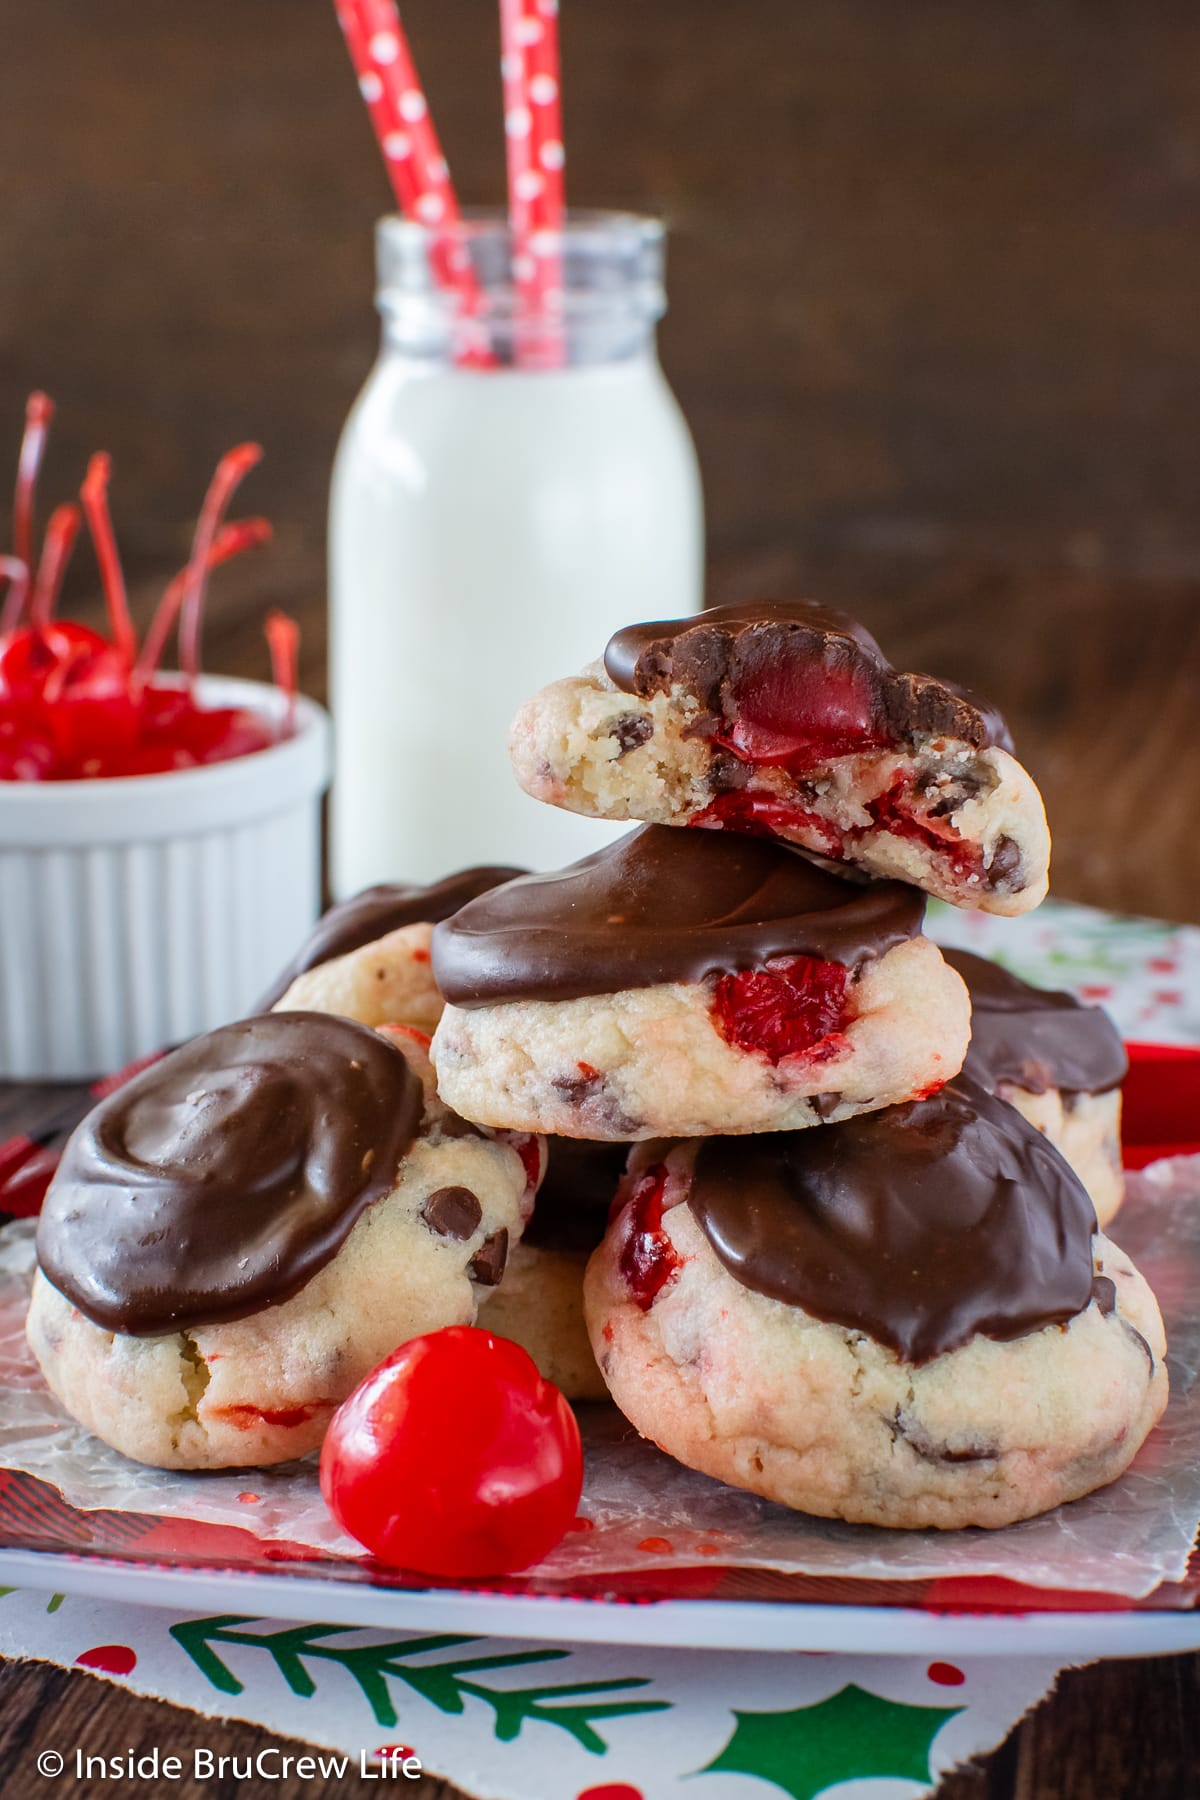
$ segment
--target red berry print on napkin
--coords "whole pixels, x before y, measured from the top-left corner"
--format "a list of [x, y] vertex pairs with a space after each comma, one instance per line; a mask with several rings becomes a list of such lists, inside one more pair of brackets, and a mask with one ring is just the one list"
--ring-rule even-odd
[[122, 1676], [130, 1674], [137, 1665], [137, 1656], [130, 1647], [118, 1644], [96, 1646], [80, 1654], [76, 1659], [76, 1665], [108, 1674]]

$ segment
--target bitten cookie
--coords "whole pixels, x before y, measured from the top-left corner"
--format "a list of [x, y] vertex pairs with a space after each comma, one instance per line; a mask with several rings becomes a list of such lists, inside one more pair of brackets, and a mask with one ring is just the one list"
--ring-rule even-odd
[[433, 980], [430, 965], [430, 942], [434, 924], [482, 893], [525, 872], [513, 867], [476, 867], [456, 873], [430, 886], [383, 884], [365, 890], [328, 910], [255, 1010], [311, 1010], [341, 1015], [372, 1026], [399, 1022], [432, 1033], [444, 1004]]
[[793, 1129], [910, 1098], [950, 1078], [961, 1066], [970, 1026], [965, 986], [921, 932], [924, 902], [917, 890], [894, 883], [856, 884], [826, 872], [789, 848], [751, 838], [648, 827], [557, 874], [528, 876], [486, 894], [434, 929], [434, 976], [448, 1003], [431, 1050], [443, 1098], [465, 1116], [490, 1125], [607, 1141]]
[[1104, 1226], [1118, 1210], [1124, 1194], [1120, 1133], [1122, 1084], [1129, 1062], [1117, 1029], [1102, 1008], [1084, 1005], [1067, 992], [1037, 989], [991, 961], [962, 950], [946, 949], [942, 954], [966, 981], [972, 1000], [972, 1037], [963, 1069], [1016, 1108], [1049, 1139], [1073, 1167], [1094, 1201], [1099, 1223]]
[[615, 1401], [640, 1432], [690, 1467], [803, 1511], [889, 1527], [1001, 1527], [1110, 1483], [1126, 1468], [1167, 1402], [1163, 1328], [1154, 1295], [1121, 1250], [1097, 1235], [1091, 1202], [1066, 1162], [1015, 1110], [963, 1078], [934, 1098], [811, 1132], [640, 1149], [631, 1166], [624, 1205], [587, 1269], [585, 1305], [593, 1346]]
[[110, 1445], [139, 1461], [163, 1468], [214, 1468], [271, 1463], [300, 1455], [319, 1444], [331, 1413], [368, 1371], [407, 1338], [442, 1326], [473, 1322], [480, 1293], [500, 1280], [508, 1247], [519, 1239], [541, 1167], [523, 1146], [495, 1141], [449, 1113], [436, 1098], [420, 1040], [405, 1032], [386, 1036], [339, 1017], [298, 1011], [252, 1018], [198, 1038], [128, 1082], [89, 1114], [67, 1145], [38, 1222], [38, 1272], [27, 1323], [27, 1336], [50, 1387], [73, 1416]]
[[1047, 892], [1050, 840], [1039, 790], [1015, 758], [1003, 718], [950, 683], [895, 671], [865, 627], [831, 609], [801, 600], [720, 607], [691, 618], [629, 627], [611, 638], [602, 663], [544, 689], [523, 706], [511, 730], [510, 751], [517, 780], [535, 798], [587, 816], [755, 833], [782, 839], [825, 858], [914, 884], [956, 905], [1015, 915], [1033, 909]]
[[583, 1281], [588, 1259], [603, 1237], [629, 1152], [626, 1144], [547, 1138], [548, 1163], [531, 1218], [520, 1243], [511, 1251], [503, 1282], [486, 1297], [479, 1323], [522, 1346], [532, 1357], [541, 1373], [572, 1400], [604, 1400], [608, 1392], [593, 1355], [583, 1312]]

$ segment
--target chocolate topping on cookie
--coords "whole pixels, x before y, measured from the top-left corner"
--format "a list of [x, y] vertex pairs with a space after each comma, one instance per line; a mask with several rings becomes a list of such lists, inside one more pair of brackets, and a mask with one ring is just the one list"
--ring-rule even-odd
[[[909, 743], [918, 737], [952, 737], [979, 749], [992, 745], [1012, 750], [1011, 736], [1001, 714], [954, 684], [925, 675], [896, 672], [868, 630], [844, 613], [807, 600], [738, 603], [679, 620], [633, 625], [613, 635], [603, 661], [610, 679], [620, 690], [644, 697], [680, 684], [711, 716], [713, 733], [736, 751], [768, 761], [783, 761], [801, 750], [833, 756]], [[749, 724], [753, 734], [739, 743], [739, 728]]]
[[338, 1251], [365, 1207], [389, 1193], [422, 1116], [422, 1086], [401, 1052], [383, 1036], [339, 1016], [297, 1012], [250, 1018], [197, 1038], [134, 1078], [93, 1109], [70, 1138], [46, 1198], [37, 1233], [38, 1258], [47, 1277], [83, 1314], [106, 1329], [136, 1335], [156, 1335], [239, 1319], [292, 1296]]
[[482, 866], [465, 869], [431, 885], [380, 884], [366, 889], [329, 909], [257, 1006], [259, 1012], [271, 1011], [299, 975], [369, 944], [402, 927], [445, 919], [475, 897], [524, 873], [519, 867]]
[[560, 872], [524, 876], [482, 896], [436, 927], [433, 940], [433, 975], [447, 1000], [463, 1008], [519, 1000], [561, 1000], [676, 982], [691, 983], [761, 965], [772, 958], [802, 955], [855, 967], [921, 932], [925, 896], [898, 882], [853, 883], [818, 868], [798, 853], [771, 842], [734, 833], [719, 834], [648, 825]]
[[909, 1362], [921, 1363], [967, 1342], [975, 1333], [1006, 1341], [1066, 1321], [1086, 1308], [1093, 1296], [1092, 1236], [1097, 1226], [1091, 1200], [1067, 1163], [1022, 1116], [969, 1079], [960, 1078], [929, 1099], [893, 1107], [813, 1130], [700, 1141], [688, 1203], [725, 1268], [741, 1283], [823, 1320], [866, 1332]]
[[1067, 992], [1035, 988], [995, 963], [960, 949], [945, 949], [944, 958], [964, 978], [972, 999], [972, 1036], [964, 1068], [990, 1090], [1003, 1081], [1037, 1094], [1054, 1088], [1066, 1093], [1099, 1093], [1118, 1086], [1128, 1070], [1128, 1059], [1117, 1029], [1103, 1009], [1084, 1005]]

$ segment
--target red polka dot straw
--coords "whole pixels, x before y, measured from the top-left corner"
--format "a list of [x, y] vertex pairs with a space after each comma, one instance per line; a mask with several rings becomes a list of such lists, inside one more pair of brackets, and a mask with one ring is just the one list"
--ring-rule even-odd
[[561, 81], [558, 28], [558, 0], [500, 0], [501, 34], [510, 217], [514, 249], [514, 276], [523, 311], [548, 328], [525, 334], [520, 349], [520, 361], [555, 364], [564, 360], [563, 335], [553, 316], [561, 310], [563, 274], [560, 236], [565, 212], [565, 157], [562, 132]]
[[[449, 172], [394, 0], [334, 0], [337, 15], [400, 210], [409, 218], [434, 228], [455, 226], [461, 215]], [[431, 253], [435, 274], [441, 285], [464, 296], [468, 313], [477, 310], [478, 286], [466, 249], [448, 230], [444, 238], [433, 242]]]

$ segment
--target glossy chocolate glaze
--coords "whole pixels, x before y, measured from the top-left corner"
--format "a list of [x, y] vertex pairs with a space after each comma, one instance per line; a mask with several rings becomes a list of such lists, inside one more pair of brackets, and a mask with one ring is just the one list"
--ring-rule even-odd
[[434, 930], [433, 975], [447, 1000], [464, 1008], [515, 1000], [560, 1000], [675, 982], [698, 983], [713, 975], [756, 967], [776, 956], [803, 955], [856, 967], [921, 932], [925, 896], [899, 882], [854, 883], [826, 872], [785, 846], [750, 836], [646, 826], [563, 871], [525, 876], [476, 899]]
[[896, 671], [870, 633], [849, 615], [809, 600], [747, 602], [716, 608], [679, 620], [644, 623], [625, 628], [611, 637], [603, 659], [608, 676], [620, 690], [645, 696], [679, 683], [720, 723], [731, 724], [737, 719], [739, 689], [782, 663], [793, 662], [817, 676], [845, 676], [870, 698], [874, 741], [899, 745], [922, 735], [960, 738], [979, 750], [993, 744], [1011, 750], [1011, 737], [1001, 713], [954, 683]]
[[548, 1169], [537, 1195], [534, 1212], [521, 1242], [546, 1249], [592, 1251], [604, 1236], [611, 1207], [625, 1169], [630, 1147], [626, 1144], [594, 1142], [553, 1136], [547, 1138]]
[[156, 1335], [239, 1319], [292, 1297], [333, 1257], [366, 1207], [388, 1193], [421, 1119], [423, 1090], [402, 1053], [384, 1037], [347, 1019], [297, 1011], [250, 1018], [197, 1038], [134, 1078], [93, 1109], [71, 1137], [46, 1197], [38, 1228], [37, 1253], [46, 1276], [83, 1314], [106, 1329], [136, 1335]]
[[1119, 1085], [1128, 1070], [1128, 1059], [1117, 1029], [1102, 1008], [1086, 1006], [1064, 991], [1038, 989], [991, 961], [962, 950], [945, 949], [942, 956], [965, 980], [972, 999], [972, 1036], [964, 1068], [990, 1089], [1003, 1081], [1038, 1094], [1054, 1089], [1067, 1093], [1103, 1092]]
[[725, 1268], [742, 1284], [884, 1343], [906, 1362], [921, 1363], [967, 1342], [975, 1333], [1006, 1341], [1066, 1321], [1087, 1307], [1094, 1294], [1092, 1238], [1096, 1225], [1093, 1203], [1067, 1163], [1019, 1113], [969, 1079], [959, 1078], [931, 1098], [810, 1130], [699, 1141], [688, 1203]]
[[442, 920], [479, 895], [524, 873], [519, 867], [481, 866], [462, 870], [431, 885], [382, 884], [368, 888], [331, 908], [322, 916], [307, 939], [256, 1006], [256, 1012], [268, 1012], [279, 1002], [299, 975], [367, 945], [404, 926]]

